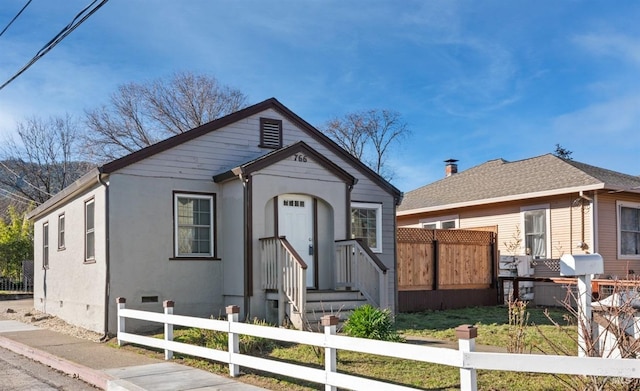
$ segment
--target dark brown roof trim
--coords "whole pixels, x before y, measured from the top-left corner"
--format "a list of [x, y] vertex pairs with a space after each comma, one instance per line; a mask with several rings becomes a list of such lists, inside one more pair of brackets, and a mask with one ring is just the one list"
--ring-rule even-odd
[[270, 98], [264, 101], [248, 107], [188, 131], [164, 140], [135, 152], [105, 164], [101, 168], [102, 173], [111, 173], [122, 168], [196, 138], [268, 109], [274, 109], [297, 125], [304, 131], [316, 139], [322, 144], [335, 152], [344, 159], [351, 162], [357, 169], [396, 198], [396, 203], [399, 204], [402, 198], [402, 192], [338, 145], [325, 135], [286, 107], [275, 98]]
[[275, 98], [271, 98], [264, 101], [220, 118], [183, 133], [174, 136], [115, 160], [105, 164], [101, 168], [101, 172], [110, 173], [169, 149], [213, 131], [217, 130], [238, 121], [266, 110], [272, 108]]
[[356, 184], [357, 179], [327, 158], [302, 141], [275, 151], [271, 152], [228, 171], [217, 175], [213, 177], [214, 182], [221, 182], [242, 175], [250, 175], [254, 172], [265, 168], [286, 158], [289, 158], [292, 154], [303, 153], [311, 157], [322, 166], [349, 185], [352, 186]]

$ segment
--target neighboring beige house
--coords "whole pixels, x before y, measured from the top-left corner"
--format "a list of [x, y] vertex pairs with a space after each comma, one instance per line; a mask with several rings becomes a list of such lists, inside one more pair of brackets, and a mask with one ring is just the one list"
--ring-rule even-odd
[[[616, 172], [548, 154], [518, 161], [510, 162], [501, 159], [493, 160], [458, 173], [456, 160], [446, 160], [445, 178], [406, 193], [397, 213], [397, 226], [436, 228], [468, 228], [497, 226], [499, 251], [504, 255], [513, 254], [508, 250], [512, 244], [517, 255], [531, 255], [534, 260], [536, 276], [559, 276], [553, 261], [565, 254], [600, 253], [604, 260], [604, 278], [624, 278], [630, 273], [640, 273], [640, 177]], [[551, 283], [536, 283], [535, 303], [552, 305], [565, 296]]]
[[[243, 315], [281, 322], [287, 317], [302, 328], [312, 315], [368, 302], [395, 310], [395, 212], [402, 193], [293, 112], [272, 98], [108, 163], [94, 169], [29, 214], [34, 223], [35, 272], [34, 307], [91, 330], [113, 333], [116, 327], [116, 297], [125, 297], [128, 307], [162, 312], [163, 300], [174, 300], [176, 313], [201, 317], [220, 316], [227, 305], [239, 305]], [[127, 327], [143, 327], [130, 322]]]

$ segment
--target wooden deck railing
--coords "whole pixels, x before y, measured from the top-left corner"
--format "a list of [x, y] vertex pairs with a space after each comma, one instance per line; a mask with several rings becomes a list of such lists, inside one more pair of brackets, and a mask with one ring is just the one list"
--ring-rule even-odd
[[276, 290], [279, 295], [279, 304], [278, 308], [279, 312], [279, 321], [284, 320], [285, 310], [285, 299], [289, 301], [293, 306], [294, 310], [298, 312], [304, 321], [306, 302], [306, 272], [307, 266], [300, 256], [290, 244], [285, 237], [260, 238], [261, 248], [261, 257], [263, 280], [263, 288], [267, 290]]
[[335, 283], [337, 288], [345, 288], [358, 290], [373, 304], [381, 308], [385, 308], [389, 307], [388, 298], [388, 283], [387, 268], [369, 248], [367, 245], [356, 239], [351, 240], [336, 241], [336, 265], [335, 269], [336, 279]]

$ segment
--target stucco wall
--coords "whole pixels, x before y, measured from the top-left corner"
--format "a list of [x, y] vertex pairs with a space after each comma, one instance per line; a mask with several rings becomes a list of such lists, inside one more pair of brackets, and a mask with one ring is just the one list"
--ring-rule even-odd
[[[211, 181], [186, 180], [174, 178], [150, 178], [128, 175], [115, 174], [110, 176], [110, 235], [111, 285], [110, 328], [115, 329], [115, 297], [127, 298], [127, 307], [161, 312], [164, 299], [175, 301], [174, 313], [202, 317], [224, 315], [222, 260], [186, 260], [174, 259], [173, 218], [173, 191], [215, 193], [218, 206], [216, 222], [219, 234], [221, 229], [219, 186]], [[218, 253], [222, 254], [224, 243], [218, 234], [216, 245]], [[142, 297], [157, 297], [157, 302], [142, 303]]]
[[[105, 217], [102, 212], [105, 201], [104, 187], [96, 185], [86, 193], [52, 211], [45, 216], [34, 221], [34, 306], [37, 310], [57, 316], [66, 321], [97, 332], [104, 332], [105, 284]], [[93, 197], [95, 204], [95, 262], [85, 262], [85, 214], [84, 210], [85, 202]], [[47, 221], [49, 225], [49, 269], [43, 269], [43, 225]], [[65, 217], [65, 246], [62, 250], [58, 248], [58, 216], [63, 213]]]

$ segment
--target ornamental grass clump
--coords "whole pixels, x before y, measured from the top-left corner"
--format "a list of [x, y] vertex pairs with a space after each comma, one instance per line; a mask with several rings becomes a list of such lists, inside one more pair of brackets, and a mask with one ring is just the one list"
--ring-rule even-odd
[[388, 309], [380, 309], [367, 304], [356, 308], [345, 324], [343, 330], [349, 336], [354, 337], [396, 342], [403, 342], [404, 338], [398, 334], [395, 330], [391, 313]]

